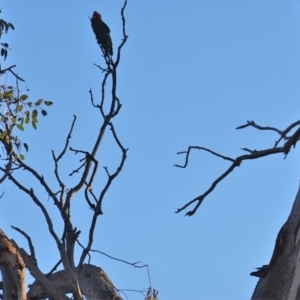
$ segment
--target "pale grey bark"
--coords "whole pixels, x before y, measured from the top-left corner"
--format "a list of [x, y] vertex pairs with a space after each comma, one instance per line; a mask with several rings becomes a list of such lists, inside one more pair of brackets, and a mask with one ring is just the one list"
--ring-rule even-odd
[[[112, 282], [108, 276], [102, 268], [89, 264], [83, 264], [82, 268], [77, 268], [77, 275], [80, 288], [82, 293], [87, 300], [122, 300], [119, 296]], [[55, 290], [62, 292], [63, 294], [72, 293], [72, 284], [65, 270], [52, 273], [48, 278]], [[43, 290], [38, 281], [35, 281], [30, 287], [28, 294], [28, 300], [33, 299], [44, 299], [49, 297]]]
[[[3, 299], [30, 300], [48, 299], [63, 300], [70, 299], [65, 294], [73, 293], [74, 289], [73, 283], [67, 271], [64, 270], [56, 272], [48, 276], [42, 273], [38, 266], [36, 261], [32, 256], [28, 255], [24, 249], [18, 247], [16, 243], [8, 238], [0, 228], [0, 268], [3, 282], [1, 287], [3, 291]], [[112, 282], [102, 268], [88, 264], [83, 264], [81, 268], [75, 268], [76, 278], [80, 292], [84, 295], [86, 300], [122, 300]], [[26, 285], [25, 268], [27, 268], [36, 280], [34, 283], [29, 286], [29, 290], [26, 295]]]

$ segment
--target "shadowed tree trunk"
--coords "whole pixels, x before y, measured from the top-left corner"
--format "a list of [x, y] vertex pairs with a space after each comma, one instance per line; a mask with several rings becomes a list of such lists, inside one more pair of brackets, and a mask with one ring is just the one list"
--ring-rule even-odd
[[289, 300], [300, 299], [300, 242], [299, 244], [300, 238], [300, 189], [299, 189], [290, 214], [287, 220], [283, 225], [278, 233], [272, 257], [269, 264], [262, 267], [259, 271], [251, 273], [251, 275], [260, 277], [253, 294], [252, 299], [258, 300], [259, 299]]
[[[264, 265], [249, 275], [260, 277], [252, 297], [253, 300], [265, 300], [269, 299], [280, 300], [291, 300], [300, 299], [300, 242], [299, 244], [300, 236], [299, 230], [300, 226], [300, 189], [299, 189], [290, 214], [287, 220], [280, 229], [276, 239], [275, 245], [272, 257], [269, 264]], [[260, 130], [276, 132], [279, 136], [274, 145], [268, 148], [260, 150], [245, 148], [241, 149], [247, 153], [234, 158], [226, 156], [201, 146], [189, 146], [186, 151], [181, 151], [176, 154], [185, 154], [185, 162], [180, 165], [174, 165], [181, 168], [186, 168], [189, 163], [189, 156], [192, 151], [196, 150], [208, 152], [217, 157], [230, 162], [230, 166], [216, 179], [206, 191], [188, 202], [175, 212], [179, 213], [191, 207], [193, 208], [185, 213], [190, 217], [195, 214], [204, 200], [215, 188], [222, 181], [238, 167], [240, 167], [243, 161], [258, 159], [267, 156], [282, 153], [285, 159], [291, 150], [295, 148], [297, 143], [300, 139], [300, 119], [283, 130], [274, 127], [257, 125], [254, 121], [247, 121], [247, 123], [237, 127], [236, 129], [242, 129], [250, 127]]]

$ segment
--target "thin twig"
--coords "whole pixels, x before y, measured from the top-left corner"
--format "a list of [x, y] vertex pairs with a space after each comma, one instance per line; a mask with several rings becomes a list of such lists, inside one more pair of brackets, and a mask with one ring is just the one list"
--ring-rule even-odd
[[22, 230], [17, 227], [11, 226], [12, 228], [20, 233], [27, 239], [30, 250], [30, 253], [33, 258], [36, 259], [36, 257], [34, 247], [31, 239], [29, 235], [27, 234]]

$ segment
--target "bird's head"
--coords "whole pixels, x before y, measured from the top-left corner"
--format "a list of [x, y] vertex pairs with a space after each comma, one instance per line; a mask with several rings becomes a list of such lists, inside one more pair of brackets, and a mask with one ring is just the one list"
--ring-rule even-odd
[[92, 18], [92, 19], [97, 20], [101, 20], [101, 16], [98, 12], [94, 11]]

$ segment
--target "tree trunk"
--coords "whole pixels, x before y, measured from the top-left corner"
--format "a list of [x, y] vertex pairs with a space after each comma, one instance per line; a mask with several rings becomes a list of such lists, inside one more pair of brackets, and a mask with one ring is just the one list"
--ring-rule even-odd
[[[3, 281], [1, 285], [3, 292], [3, 299], [29, 300], [32, 299], [36, 300], [41, 299], [50, 299], [61, 300], [70, 299], [65, 295], [73, 292], [73, 288], [72, 283], [66, 271], [62, 270], [48, 275], [43, 274], [38, 267], [36, 260], [26, 253], [25, 249], [19, 247], [13, 240], [9, 239], [0, 228], [0, 269]], [[117, 291], [109, 277], [102, 268], [89, 264], [83, 264], [82, 268], [76, 268], [78, 282], [82, 293], [87, 300], [123, 300], [118, 295]], [[33, 284], [29, 285], [29, 290], [26, 296], [26, 285], [25, 268], [28, 268], [31, 274], [36, 280]]]
[[259, 271], [251, 273], [251, 275], [261, 277], [257, 284], [251, 299], [256, 300], [262, 299], [287, 300], [291, 300], [300, 299], [300, 241], [300, 189], [299, 189], [290, 214], [286, 222], [284, 223], [277, 236], [275, 246], [272, 257], [269, 264], [262, 267]]
[[2, 276], [3, 284], [3, 299], [9, 299], [26, 300], [26, 287], [25, 268], [25, 264], [19, 252], [14, 245], [13, 241], [9, 240], [0, 228], [0, 268]]

